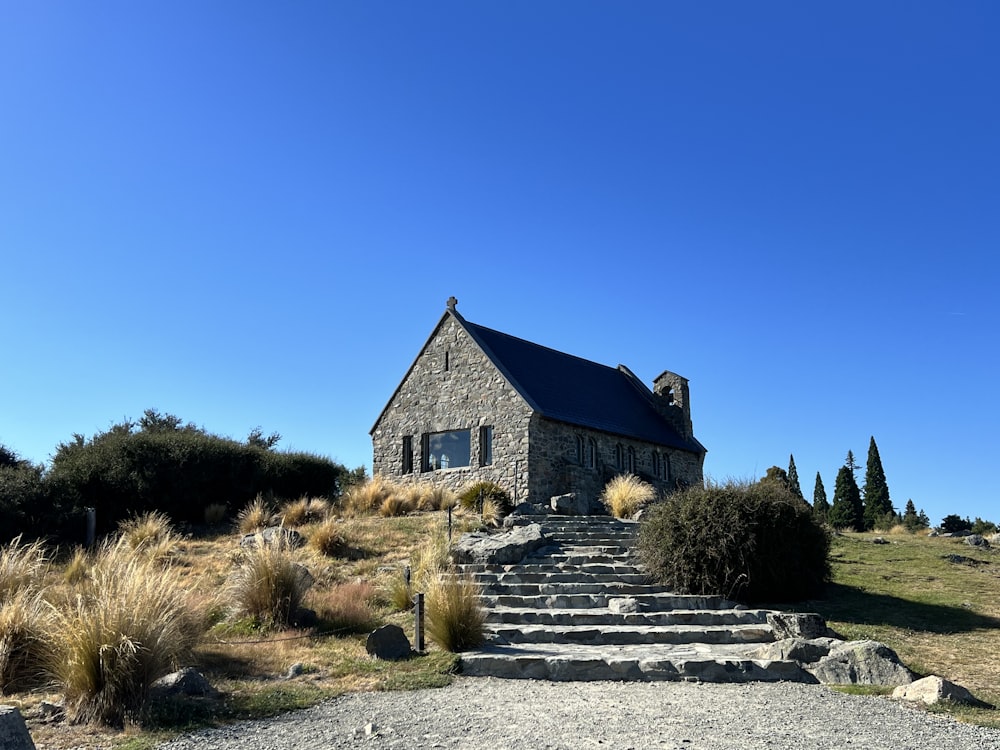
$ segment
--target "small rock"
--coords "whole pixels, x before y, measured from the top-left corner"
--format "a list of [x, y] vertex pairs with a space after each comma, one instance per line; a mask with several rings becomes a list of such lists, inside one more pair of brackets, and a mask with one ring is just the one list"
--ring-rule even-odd
[[371, 737], [377, 733], [377, 727], [374, 723], [370, 722], [364, 726], [364, 732], [367, 737]]
[[944, 701], [991, 709], [994, 707], [975, 698], [967, 689], [940, 677], [932, 675], [916, 681], [910, 684], [897, 687], [892, 694], [892, 698], [896, 699], [923, 703], [929, 706]]
[[192, 696], [213, 696], [217, 694], [205, 677], [198, 671], [192, 667], [186, 667], [178, 671], [160, 678], [151, 685], [151, 692], [159, 696], [183, 695]]
[[408, 658], [412, 651], [411, 646], [403, 630], [398, 625], [388, 624], [375, 629], [369, 636], [366, 643], [366, 651], [375, 658], [383, 660], [396, 660]]
[[639, 607], [638, 600], [633, 597], [623, 597], [619, 598], [609, 598], [607, 605], [610, 612], [616, 614], [626, 614], [638, 612]]
[[895, 652], [884, 644], [869, 640], [845, 642], [831, 649], [828, 655], [815, 664], [806, 667], [822, 684], [852, 684], [892, 686], [910, 684], [913, 680], [913, 675], [900, 661]]
[[38, 716], [42, 721], [55, 723], [61, 721], [65, 716], [65, 708], [64, 704], [47, 701], [42, 700], [38, 707]]
[[828, 655], [833, 648], [842, 642], [835, 639], [829, 638], [803, 639], [799, 638], [789, 638], [772, 643], [763, 645], [750, 654], [754, 658], [769, 661], [795, 661], [805, 664], [817, 662]]
[[285, 675], [285, 679], [292, 679], [303, 674], [305, 670], [304, 666], [300, 661], [291, 665]]
[[766, 616], [768, 624], [771, 628], [776, 640], [791, 638], [810, 639], [830, 637], [833, 635], [828, 627], [823, 617], [816, 613], [768, 612]]
[[294, 549], [304, 546], [306, 542], [305, 537], [295, 530], [279, 526], [277, 527], [269, 527], [257, 533], [244, 535], [239, 545], [243, 548], [252, 548], [261, 544], [278, 545], [285, 548]]
[[872, 543], [878, 545], [886, 545], [891, 543], [883, 537], [880, 536], [873, 538]]

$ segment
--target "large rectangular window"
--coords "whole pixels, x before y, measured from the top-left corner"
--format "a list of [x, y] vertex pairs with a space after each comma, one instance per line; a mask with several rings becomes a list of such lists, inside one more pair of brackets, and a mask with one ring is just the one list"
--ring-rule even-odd
[[423, 471], [430, 471], [460, 467], [469, 467], [471, 458], [471, 439], [470, 430], [457, 430], [444, 432], [427, 434], [423, 436]]
[[483, 466], [491, 465], [493, 462], [493, 426], [484, 426], [480, 428], [479, 440], [480, 442], [480, 465]]

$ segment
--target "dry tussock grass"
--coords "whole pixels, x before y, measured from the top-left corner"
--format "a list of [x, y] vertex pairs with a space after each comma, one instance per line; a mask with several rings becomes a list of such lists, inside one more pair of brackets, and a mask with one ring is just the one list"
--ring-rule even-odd
[[240, 511], [237, 517], [237, 528], [243, 534], [253, 534], [271, 525], [272, 514], [270, 506], [260, 494]]
[[617, 518], [631, 518], [644, 506], [656, 498], [655, 488], [631, 474], [624, 474], [615, 477], [606, 485], [600, 499], [611, 514]]
[[17, 536], [6, 546], [0, 550], [0, 601], [8, 598], [18, 591], [39, 586], [48, 568], [49, 556], [41, 542], [23, 543], [21, 536]]

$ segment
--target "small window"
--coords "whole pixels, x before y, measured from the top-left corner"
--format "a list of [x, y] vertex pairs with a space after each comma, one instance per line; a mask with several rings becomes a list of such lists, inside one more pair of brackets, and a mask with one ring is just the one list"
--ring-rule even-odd
[[635, 473], [636, 469], [636, 458], [635, 451], [633, 447], [628, 447], [626, 456], [627, 462], [626, 468], [629, 473]]
[[484, 426], [480, 428], [479, 440], [480, 442], [480, 466], [485, 466], [492, 465], [493, 461], [493, 426]]
[[402, 464], [401, 469], [403, 474], [408, 474], [413, 472], [413, 461], [412, 438], [411, 436], [404, 436], [402, 440]]
[[588, 439], [587, 454], [587, 467], [593, 469], [597, 467], [597, 450], [596, 441], [592, 438]]
[[450, 352], [446, 349], [444, 359], [444, 371], [446, 372], [450, 371]]
[[579, 465], [583, 466], [585, 462], [584, 441], [582, 436], [577, 435], [575, 440], [576, 444], [576, 461]]
[[620, 470], [624, 469], [625, 460], [624, 455], [624, 449], [622, 445], [618, 443], [615, 448], [615, 461], [616, 469]]
[[426, 434], [423, 441], [424, 446], [422, 471], [430, 471], [469, 466], [471, 455], [471, 438], [469, 429]]

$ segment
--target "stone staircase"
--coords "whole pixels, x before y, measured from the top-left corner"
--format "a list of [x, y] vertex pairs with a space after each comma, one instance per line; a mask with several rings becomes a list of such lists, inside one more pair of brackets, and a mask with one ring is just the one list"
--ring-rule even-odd
[[750, 652], [775, 639], [765, 611], [740, 608], [720, 597], [678, 595], [649, 583], [633, 553], [637, 524], [604, 516], [523, 516], [518, 523], [540, 523], [550, 544], [516, 565], [468, 564], [460, 567], [483, 586], [482, 602], [487, 611], [488, 643], [482, 649], [462, 654], [462, 672], [467, 675], [562, 680], [696, 680], [718, 682], [801, 680], [808, 678], [795, 661], [751, 659]]

